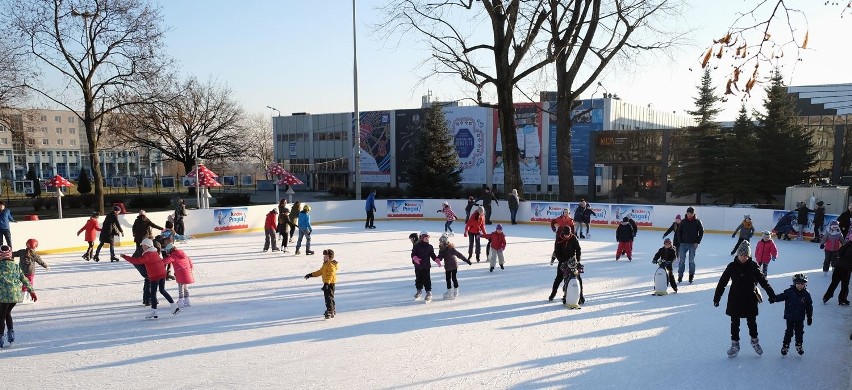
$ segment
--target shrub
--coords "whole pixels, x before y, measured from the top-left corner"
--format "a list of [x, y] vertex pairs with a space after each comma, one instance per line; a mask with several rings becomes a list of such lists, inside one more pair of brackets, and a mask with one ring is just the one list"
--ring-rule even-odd
[[64, 196], [62, 201], [63, 205], [63, 207], [68, 208], [80, 208], [82, 205], [81, 197], [78, 195], [68, 195]]
[[90, 208], [94, 205], [95, 201], [95, 195], [90, 193], [85, 193], [87, 194], [83, 194], [79, 195], [80, 205], [81, 208]]
[[135, 209], [154, 209], [169, 208], [171, 201], [171, 197], [167, 195], [148, 195], [144, 196], [134, 196], [129, 201], [128, 207]]
[[37, 198], [33, 200], [32, 204], [34, 211], [39, 211], [43, 208], [44, 204], [44, 200], [40, 198]]
[[237, 206], [245, 206], [250, 205], [251, 201], [251, 194], [247, 193], [238, 193], [234, 194], [222, 194], [215, 198], [216, 200], [216, 206], [222, 207]]

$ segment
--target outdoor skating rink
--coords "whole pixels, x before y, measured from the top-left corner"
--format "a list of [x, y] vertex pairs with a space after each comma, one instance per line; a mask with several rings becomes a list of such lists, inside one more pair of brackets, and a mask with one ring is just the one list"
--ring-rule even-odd
[[[459, 265], [460, 297], [450, 301], [441, 300], [446, 289], [443, 268], [432, 268], [433, 302], [414, 301], [414, 274], [410, 259], [409, 233], [427, 230], [436, 249], [443, 221], [376, 221], [376, 230], [363, 230], [363, 221], [314, 226], [312, 256], [294, 256], [295, 244], [290, 244], [290, 254], [262, 252], [263, 233], [240, 233], [193, 239], [179, 246], [194, 260], [196, 283], [190, 287], [192, 306], [172, 317], [162, 296], [159, 320], [144, 320], [149, 309], [141, 305], [142, 278], [129, 262], [86, 262], [76, 253], [43, 256], [51, 271], [37, 267], [35, 283], [40, 301], [20, 303], [13, 311], [17, 339], [14, 347], [1, 349], [2, 381], [6, 389], [106, 388], [111, 389], [243, 389], [264, 388], [287, 389], [496, 389], [581, 388], [604, 389], [851, 389], [852, 308], [838, 305], [836, 297], [823, 306], [821, 298], [832, 276], [821, 273], [823, 251], [810, 242], [776, 240], [781, 255], [769, 266], [770, 284], [779, 293], [790, 286], [793, 273], [807, 272], [814, 305], [813, 326], [805, 327], [804, 356], [779, 354], [784, 330], [783, 304], [761, 303], [758, 324], [764, 355], [758, 357], [749, 344], [747, 327], [742, 323], [740, 356], [729, 360], [725, 353], [730, 345], [730, 319], [725, 314], [727, 291], [719, 308], [713, 307], [713, 292], [736, 240], [725, 234], [706, 234], [696, 256], [697, 273], [694, 284], [682, 283], [678, 295], [652, 296], [653, 255], [662, 244], [662, 230], [639, 229], [632, 262], [614, 261], [615, 229], [593, 226], [591, 239], [582, 240], [586, 303], [581, 310], [567, 311], [558, 300], [546, 301], [557, 267], [548, 265], [554, 237], [547, 224], [507, 225], [506, 269], [489, 273], [483, 245], [481, 263]], [[340, 262], [336, 290], [337, 318], [325, 320], [321, 278], [304, 279], [304, 275], [321, 267], [323, 249], [334, 249]], [[459, 220], [453, 241], [461, 253], [467, 253], [467, 239], [462, 237], [463, 225]], [[177, 301], [177, 284], [169, 281], [166, 288]], [[134, 247], [126, 244], [116, 251], [130, 255]]]

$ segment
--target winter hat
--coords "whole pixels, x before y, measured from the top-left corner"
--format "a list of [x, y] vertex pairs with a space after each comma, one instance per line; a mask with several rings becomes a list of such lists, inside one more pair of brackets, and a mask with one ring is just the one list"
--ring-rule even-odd
[[503, 230], [503, 228], [502, 224], [497, 224], [496, 229], [496, 230], [501, 231]]
[[140, 210], [139, 215], [140, 216], [146, 216], [146, 214], [145, 210]]
[[819, 206], [823, 206], [824, 204], [824, 202], [822, 201], [818, 201], [816, 204]]
[[751, 220], [751, 218], [749, 214], [745, 214], [747, 215], [744, 215], [744, 220]]
[[479, 205], [477, 209], [480, 214], [483, 214], [485, 211], [484, 207]]
[[411, 233], [409, 236], [409, 238], [412, 243], [416, 243], [418, 239], [418, 237], [417, 233]]
[[626, 215], [624, 218], [623, 216], [622, 222], [629, 222], [629, 219]]
[[695, 211], [695, 209], [691, 206], [686, 209], [686, 213], [694, 213]]
[[749, 256], [751, 255], [750, 248], [748, 241], [743, 241], [738, 247], [736, 253], [736, 255], [740, 255]]
[[428, 232], [424, 231], [422, 231], [419, 233], [419, 237], [425, 237], [423, 236], [429, 237], [429, 236]]
[[802, 283], [802, 284], [806, 284], [808, 280], [808, 278], [806, 274], [801, 273], [797, 273], [792, 277], [794, 285], [795, 284]]
[[91, 218], [97, 218], [99, 217], [99, 213], [97, 212], [93, 212], [91, 216]]
[[10, 246], [6, 245], [2, 245], [1, 247], [0, 245], [0, 259], [11, 259], [12, 257], [12, 250]]
[[442, 206], [449, 206], [449, 205], [448, 201], [444, 201], [442, 204], [444, 205]]
[[277, 208], [273, 208], [270, 212], [271, 213], [277, 214], [278, 212]]
[[140, 243], [140, 245], [142, 245], [150, 247], [154, 247], [154, 245], [153, 240], [149, 238], [144, 238]]
[[115, 206], [111, 209], [115, 212], [116, 211], [121, 211], [121, 208], [118, 206]]
[[670, 238], [665, 238], [664, 240], [664, 244], [671, 244], [672, 242]]
[[303, 206], [302, 211], [309, 212], [311, 211], [311, 207], [308, 205], [304, 205], [304, 208]]
[[767, 230], [762, 232], [764, 238], [770, 238], [771, 236], [771, 232]]
[[441, 235], [439, 239], [439, 243], [443, 244], [447, 244], [449, 239], [449, 237], [447, 233], [445, 233]]
[[680, 214], [677, 214], [675, 217], [675, 221], [680, 221], [682, 218]]
[[572, 234], [572, 230], [570, 226], [568, 225], [564, 225], [566, 226], [563, 226], [561, 231], [562, 235], [567, 235], [565, 236]]

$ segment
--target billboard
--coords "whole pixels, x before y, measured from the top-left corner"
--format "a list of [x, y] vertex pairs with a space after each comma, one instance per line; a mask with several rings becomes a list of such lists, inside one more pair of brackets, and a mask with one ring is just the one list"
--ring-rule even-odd
[[453, 138], [462, 171], [462, 183], [482, 184], [486, 182], [486, 128], [487, 116], [492, 114], [492, 109], [481, 107], [444, 107], [443, 110], [449, 131]]
[[226, 208], [216, 209], [214, 213], [216, 224], [214, 227], [214, 231], [226, 231], [242, 229], [247, 229], [248, 227], [247, 220], [248, 208], [244, 207], [237, 208]]
[[630, 205], [619, 204], [615, 205], [611, 205], [611, 218], [609, 224], [616, 225], [620, 224], [625, 216], [633, 219], [638, 226], [653, 226], [653, 212], [654, 206], [642, 205]]
[[396, 142], [395, 149], [397, 165], [396, 173], [397, 181], [406, 183], [409, 182], [408, 175], [408, 167], [407, 162], [411, 161], [411, 157], [416, 151], [417, 138], [422, 128], [422, 122], [425, 116], [426, 111], [422, 109], [410, 109], [406, 110], [397, 110], [394, 112], [395, 118], [395, 136]]
[[392, 218], [420, 218], [424, 217], [423, 210], [424, 203], [423, 200], [399, 199], [387, 199], [387, 217]]
[[[519, 160], [521, 180], [525, 184], [541, 184], [541, 135], [542, 111], [539, 103], [516, 103], [515, 108], [515, 133], [520, 154]], [[494, 136], [493, 181], [497, 184], [504, 184], [504, 167], [502, 137], [499, 125], [499, 112], [494, 109]]]
[[389, 150], [390, 146], [390, 132], [391, 124], [389, 111], [360, 112], [360, 134], [361, 176], [362, 182], [369, 183], [390, 183], [391, 150]]
[[[604, 99], [586, 99], [579, 102], [580, 104], [573, 109], [570, 116], [573, 120], [571, 131], [571, 152], [574, 181], [575, 185], [588, 185], [588, 169], [590, 162], [590, 132], [603, 130], [603, 117]], [[548, 131], [549, 143], [548, 166], [548, 184], [558, 184], [557, 145], [557, 130], [556, 101], [549, 102], [550, 112]]]

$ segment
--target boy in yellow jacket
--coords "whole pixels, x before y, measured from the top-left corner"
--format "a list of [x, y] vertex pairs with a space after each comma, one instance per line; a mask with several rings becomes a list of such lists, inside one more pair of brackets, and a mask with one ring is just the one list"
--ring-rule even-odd
[[336, 274], [338, 267], [338, 262], [334, 258], [334, 251], [330, 249], [323, 250], [323, 266], [318, 270], [305, 275], [306, 280], [312, 277], [322, 276], [323, 285], [322, 289], [324, 293], [326, 308], [324, 315], [325, 319], [333, 318], [336, 313], [334, 297], [336, 278]]

